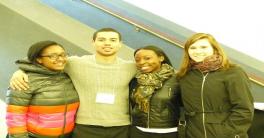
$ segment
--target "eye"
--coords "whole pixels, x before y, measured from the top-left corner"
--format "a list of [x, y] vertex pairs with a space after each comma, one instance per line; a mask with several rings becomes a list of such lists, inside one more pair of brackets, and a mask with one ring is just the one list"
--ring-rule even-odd
[[192, 50], [196, 49], [196, 47], [195, 46], [191, 46], [191, 47], [188, 48]]
[[59, 58], [59, 57], [64, 58], [68, 57], [67, 56], [67, 53], [62, 53], [60, 54], [52, 54], [44, 56], [44, 57], [48, 57], [53, 60], [55, 60]]
[[51, 58], [56, 58], [60, 55], [54, 54], [50, 55]]
[[204, 49], [208, 48], [208, 46], [201, 46], [202, 49]]
[[118, 39], [112, 39], [109, 41], [114, 42], [118, 41], [116, 40]]
[[103, 38], [98, 38], [97, 41], [102, 42], [106, 40]]
[[144, 60], [150, 60], [152, 58], [150, 57], [144, 57]]
[[61, 53], [63, 54], [59, 54], [58, 56], [63, 57], [67, 57], [69, 55], [66, 53]]

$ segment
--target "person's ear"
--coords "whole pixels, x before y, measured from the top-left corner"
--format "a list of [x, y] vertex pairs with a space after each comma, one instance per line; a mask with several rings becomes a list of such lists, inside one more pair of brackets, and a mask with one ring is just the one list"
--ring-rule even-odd
[[91, 43], [93, 47], [94, 45], [95, 47], [95, 40], [92, 39]]
[[123, 42], [121, 40], [119, 43], [119, 46], [117, 47], [121, 48], [123, 46]]
[[160, 56], [159, 60], [160, 58], [160, 62], [163, 62], [165, 58], [163, 57], [165, 56]]

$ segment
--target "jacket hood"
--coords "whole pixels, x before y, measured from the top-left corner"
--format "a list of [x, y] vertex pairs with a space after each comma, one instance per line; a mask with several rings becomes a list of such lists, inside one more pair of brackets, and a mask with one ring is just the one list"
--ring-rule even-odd
[[16, 63], [18, 65], [19, 69], [20, 69], [27, 72], [38, 73], [50, 75], [59, 74], [63, 72], [64, 71], [54, 71], [50, 70], [47, 68], [39, 64], [34, 64], [27, 60], [17, 60]]

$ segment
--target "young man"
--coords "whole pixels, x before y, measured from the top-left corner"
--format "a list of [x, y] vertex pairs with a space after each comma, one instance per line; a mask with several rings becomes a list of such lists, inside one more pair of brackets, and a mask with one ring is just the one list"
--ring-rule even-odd
[[[136, 73], [136, 68], [134, 62], [130, 61], [126, 61], [118, 57], [117, 54], [122, 45], [121, 40], [121, 34], [117, 31], [111, 28], [104, 28], [95, 32], [93, 36], [93, 43], [96, 53], [93, 55], [87, 55], [80, 57], [74, 56], [68, 58], [68, 62], [65, 68], [65, 72], [70, 76], [79, 95], [80, 101], [80, 106], [76, 118], [76, 125], [73, 134], [73, 138], [128, 138], [128, 131], [130, 123], [128, 100], [129, 96], [129, 83]], [[24, 83], [20, 84], [15, 83], [20, 79], [16, 79], [11, 82], [11, 87], [18, 88], [19, 85], [25, 85], [24, 87], [28, 87]]]

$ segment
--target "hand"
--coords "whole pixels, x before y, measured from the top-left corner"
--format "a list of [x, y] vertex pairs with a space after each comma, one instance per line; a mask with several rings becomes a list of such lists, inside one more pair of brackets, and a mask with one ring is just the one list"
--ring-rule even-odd
[[10, 87], [15, 90], [27, 90], [29, 88], [28, 83], [28, 77], [26, 73], [21, 70], [17, 70], [19, 71], [14, 72], [14, 74], [13, 74], [11, 79], [10, 80]]

